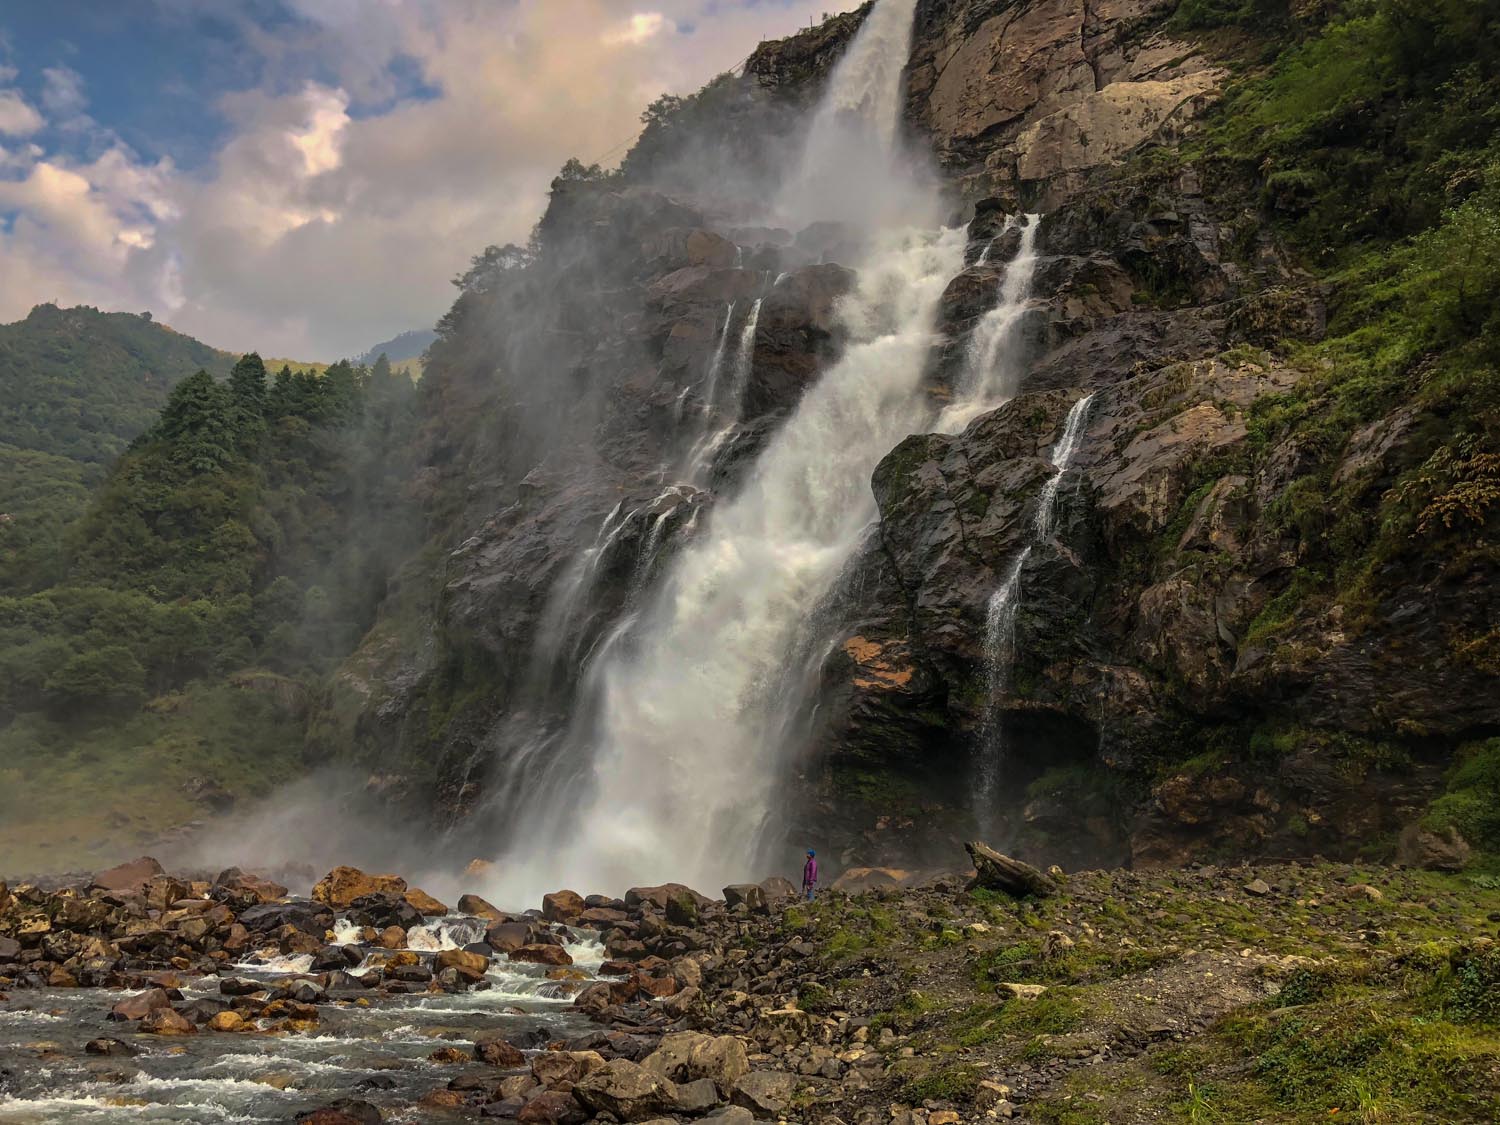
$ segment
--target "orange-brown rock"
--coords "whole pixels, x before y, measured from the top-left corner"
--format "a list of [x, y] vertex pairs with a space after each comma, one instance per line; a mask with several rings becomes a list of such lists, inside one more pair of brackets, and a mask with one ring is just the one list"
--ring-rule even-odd
[[336, 909], [347, 909], [355, 899], [368, 894], [384, 894], [400, 896], [408, 889], [404, 878], [388, 874], [372, 875], [350, 866], [340, 866], [335, 868], [313, 887], [312, 899]]
[[178, 1036], [195, 1034], [197, 1030], [190, 1020], [168, 1006], [153, 1011], [140, 1021], [139, 1029], [144, 1034], [152, 1034], [164, 1036]]
[[481, 897], [473, 894], [464, 894], [459, 898], [457, 909], [460, 914], [483, 918], [492, 922], [499, 922], [508, 920], [509, 916]]
[[123, 894], [144, 894], [152, 879], [163, 874], [164, 870], [158, 861], [150, 857], [141, 857], [137, 859], [97, 873], [92, 880], [92, 886], [111, 892]]
[[408, 904], [425, 917], [440, 917], [449, 914], [449, 908], [438, 900], [418, 888], [408, 888], [405, 892], [403, 897]]
[[508, 955], [510, 960], [551, 965], [570, 965], [574, 962], [570, 954], [561, 946], [542, 944], [530, 944], [511, 951]]
[[565, 923], [572, 923], [580, 917], [586, 908], [583, 898], [572, 890], [562, 890], [543, 896], [542, 915], [549, 921]]

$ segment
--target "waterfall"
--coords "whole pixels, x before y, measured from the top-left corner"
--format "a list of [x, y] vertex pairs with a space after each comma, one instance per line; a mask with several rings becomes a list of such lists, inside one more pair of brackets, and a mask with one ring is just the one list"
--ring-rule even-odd
[[[902, 216], [903, 224], [868, 222], [856, 285], [835, 307], [846, 341], [843, 353], [803, 395], [792, 414], [771, 437], [735, 494], [720, 498], [699, 533], [678, 550], [628, 621], [620, 625], [587, 663], [569, 735], [578, 764], [550, 764], [525, 806], [505, 892], [517, 902], [567, 881], [591, 889], [619, 890], [634, 883], [674, 879], [712, 889], [753, 873], [757, 838], [773, 812], [795, 742], [787, 737], [783, 717], [797, 707], [786, 695], [787, 672], [823, 644], [809, 624], [879, 514], [868, 481], [878, 461], [906, 435], [928, 428], [932, 414], [921, 383], [934, 344], [938, 304], [949, 281], [964, 267], [964, 231], [911, 229], [904, 221], [936, 213], [935, 199], [923, 197], [920, 208], [891, 208], [891, 200], [920, 193], [897, 150], [904, 73], [916, 0], [879, 0], [832, 77], [811, 129], [802, 165], [784, 195], [788, 213], [810, 219], [837, 205], [842, 219]], [[749, 375], [759, 303], [741, 330], [732, 376], [736, 396]], [[716, 373], [726, 347], [727, 320], [713, 364]]]
[[1036, 246], [1041, 217], [1033, 214], [1024, 216], [1017, 253], [1007, 265], [999, 284], [996, 303], [979, 321], [971, 335], [954, 403], [945, 409], [938, 422], [938, 428], [945, 432], [958, 432], [979, 415], [993, 409], [1017, 393], [1022, 372], [1023, 343], [1020, 331], [1031, 290], [1038, 258]]
[[725, 320], [719, 332], [716, 345], [706, 372], [702, 397], [704, 413], [711, 412], [715, 404], [718, 382], [723, 363], [729, 331], [735, 308], [735, 302], [730, 302], [727, 308]]
[[1028, 544], [1014, 559], [987, 604], [983, 654], [987, 675], [988, 695], [981, 734], [982, 742], [975, 796], [975, 802], [981, 833], [987, 837], [994, 831], [993, 813], [999, 794], [1004, 758], [1002, 704], [1009, 691], [1010, 674], [1014, 664], [1014, 642], [1016, 618], [1020, 602], [1021, 575], [1032, 549]]
[[1067, 416], [1062, 437], [1049, 454], [1049, 458], [1055, 470], [1044, 486], [1040, 496], [1034, 524], [1035, 536], [1040, 541], [1050, 538], [1053, 531], [1057, 498], [1060, 485], [1080, 442], [1094, 394], [1090, 393], [1073, 404]]
[[1014, 663], [1016, 617], [1022, 600], [1021, 580], [1024, 567], [1036, 543], [1048, 540], [1055, 529], [1058, 488], [1078, 449], [1094, 394], [1089, 394], [1076, 401], [1068, 411], [1061, 436], [1048, 455], [1054, 470], [1039, 494], [1038, 505], [1032, 524], [1033, 542], [1026, 545], [1011, 563], [987, 605], [983, 652], [988, 692], [983, 723], [974, 803], [981, 833], [990, 835], [995, 827], [993, 811], [1000, 795], [1005, 761], [1005, 748], [1002, 710]]
[[918, 175], [899, 143], [904, 93], [902, 78], [909, 57], [916, 0], [879, 0], [833, 72], [805, 139], [801, 164], [782, 191], [778, 210], [801, 221], [832, 220], [864, 226], [931, 225], [937, 221], [937, 200], [931, 184]]
[[740, 335], [731, 376], [730, 393], [732, 397], [734, 411], [737, 420], [740, 413], [743, 396], [748, 380], [752, 365], [755, 339], [763, 298], [759, 298], [754, 301]]

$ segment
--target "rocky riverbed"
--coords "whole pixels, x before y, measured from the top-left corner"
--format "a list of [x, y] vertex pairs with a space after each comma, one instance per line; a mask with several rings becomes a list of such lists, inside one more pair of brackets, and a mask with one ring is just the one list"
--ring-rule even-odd
[[0, 889], [0, 1122], [216, 1121], [419, 1122], [483, 1118], [533, 1123], [751, 1121], [924, 1125], [998, 1119], [1078, 1123], [1242, 1120], [1493, 1121], [1500, 1112], [1499, 881], [1401, 869], [1297, 864], [1229, 870], [1052, 872], [1017, 896], [987, 885], [996, 875], [980, 850], [979, 872], [921, 878], [888, 869], [855, 869], [807, 905], [784, 879], [725, 888], [713, 899], [681, 885], [633, 888], [620, 898], [560, 891], [517, 913], [468, 893], [450, 907], [395, 877], [338, 867], [301, 898], [267, 878], [233, 869], [212, 878], [174, 877], [146, 858], [63, 886], [27, 883]]

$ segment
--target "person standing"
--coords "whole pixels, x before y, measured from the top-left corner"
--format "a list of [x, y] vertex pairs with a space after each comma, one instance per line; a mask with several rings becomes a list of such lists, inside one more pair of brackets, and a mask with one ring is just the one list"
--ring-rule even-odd
[[802, 886], [807, 901], [813, 901], [818, 874], [818, 868], [814, 850], [810, 849], [806, 853], [806, 860], [803, 871]]

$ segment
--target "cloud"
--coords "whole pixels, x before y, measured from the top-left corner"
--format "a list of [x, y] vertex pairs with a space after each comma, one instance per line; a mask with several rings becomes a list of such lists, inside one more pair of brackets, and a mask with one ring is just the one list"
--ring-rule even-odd
[[603, 41], [608, 45], [623, 45], [638, 46], [666, 31], [676, 31], [675, 25], [660, 12], [634, 13], [622, 26], [605, 34]]
[[0, 224], [0, 320], [12, 319], [45, 298], [153, 312], [178, 328], [223, 347], [323, 359], [356, 353], [399, 330], [432, 323], [452, 299], [451, 279], [487, 244], [524, 240], [543, 209], [549, 180], [570, 155], [591, 162], [623, 150], [638, 132], [640, 110], [662, 92], [688, 92], [745, 57], [763, 37], [789, 33], [823, 11], [851, 9], [858, 0], [655, 0], [647, 11], [612, 0], [382, 0], [286, 0], [303, 22], [264, 27], [237, 15], [244, 50], [257, 53], [257, 87], [225, 93], [217, 108], [231, 128], [215, 155], [192, 173], [141, 157], [91, 120], [83, 75], [56, 65], [43, 74], [41, 104], [50, 114], [96, 125], [85, 159], [47, 150], [0, 154], [0, 210], [17, 213], [8, 230]]
[[15, 90], [0, 90], [0, 135], [18, 137], [31, 135], [39, 131], [45, 123], [41, 115]]

